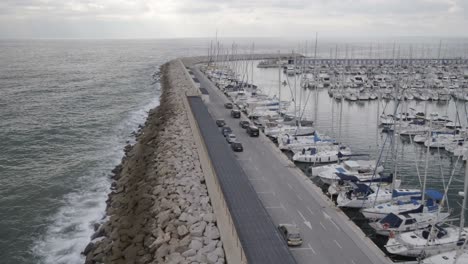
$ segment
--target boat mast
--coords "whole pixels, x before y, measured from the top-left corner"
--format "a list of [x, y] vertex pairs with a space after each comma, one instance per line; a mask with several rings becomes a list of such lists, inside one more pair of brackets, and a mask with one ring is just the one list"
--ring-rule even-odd
[[[461, 234], [464, 228], [465, 222], [465, 213], [467, 205], [468, 191], [468, 165], [465, 161], [465, 173], [464, 188], [464, 196], [462, 204], [462, 210], [460, 219], [460, 223], [459, 236], [461, 239]], [[464, 153], [464, 160], [466, 160], [468, 157], [467, 153]]]
[[318, 36], [318, 32], [316, 32], [315, 44], [314, 53], [314, 70], [315, 74], [314, 78], [315, 90], [315, 96], [314, 115], [314, 124], [317, 128], [318, 120], [318, 115], [317, 110], [318, 112], [318, 105], [317, 107], [318, 101], [318, 84], [317, 79], [318, 81], [317, 64], [317, 52]]
[[[278, 102], [279, 100], [278, 108], [278, 112], [280, 116], [281, 114], [281, 66], [279, 63], [278, 68], [278, 97], [279, 95]], [[278, 51], [278, 61], [280, 62], [281, 60], [280, 51]]]

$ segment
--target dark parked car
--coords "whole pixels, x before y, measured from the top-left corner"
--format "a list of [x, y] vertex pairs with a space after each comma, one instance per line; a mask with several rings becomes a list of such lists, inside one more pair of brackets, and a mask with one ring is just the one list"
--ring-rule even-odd
[[229, 103], [225, 103], [224, 105], [226, 109], [233, 109], [233, 104], [228, 102]]
[[235, 118], [239, 118], [241, 117], [241, 113], [240, 110], [231, 110], [231, 117]]
[[226, 136], [227, 143], [228, 142], [230, 144], [236, 141], [237, 141], [237, 139], [235, 135], [235, 134], [232, 133]]
[[224, 126], [223, 128], [222, 126], [221, 132], [223, 135], [225, 137], [230, 134], [232, 133], [232, 129], [230, 127]]
[[237, 152], [241, 152], [243, 151], [243, 147], [241, 143], [239, 142], [233, 142], [232, 144], [231, 142], [231, 147], [233, 151]]
[[263, 124], [257, 121], [255, 121], [253, 122], [254, 126], [255, 126], [260, 130], [264, 131], [264, 127]]
[[216, 123], [218, 127], [222, 127], [226, 125], [225, 120], [223, 119], [220, 119], [216, 120]]
[[259, 135], [259, 131], [258, 127], [252, 125], [246, 128], [248, 129], [246, 130], [248, 134], [252, 137], [258, 137]]
[[250, 122], [248, 121], [242, 120], [244, 121], [240, 121], [239, 123], [240, 127], [244, 128], [245, 130], [249, 125], [250, 127]]

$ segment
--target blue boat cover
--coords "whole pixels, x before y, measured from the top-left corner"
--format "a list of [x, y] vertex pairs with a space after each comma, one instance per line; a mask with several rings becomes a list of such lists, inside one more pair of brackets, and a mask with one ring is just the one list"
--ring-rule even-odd
[[354, 191], [358, 193], [362, 193], [367, 194], [373, 193], [372, 189], [367, 185], [366, 184], [358, 183], [354, 183], [355, 186]]
[[425, 191], [427, 197], [432, 199], [435, 200], [440, 200], [438, 201], [442, 200], [443, 196], [443, 194], [436, 190], [432, 189], [428, 189], [427, 191], [426, 189], [426, 193]]

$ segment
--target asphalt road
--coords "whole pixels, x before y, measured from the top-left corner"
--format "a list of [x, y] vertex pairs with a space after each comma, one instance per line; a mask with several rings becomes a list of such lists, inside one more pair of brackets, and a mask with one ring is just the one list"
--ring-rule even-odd
[[291, 162], [263, 134], [258, 138], [251, 138], [239, 125], [240, 119], [234, 119], [230, 117], [230, 110], [224, 109], [224, 103], [229, 101], [196, 67], [191, 69], [200, 82], [201, 86], [207, 89], [210, 95], [210, 101], [207, 105], [209, 111], [214, 118], [223, 118], [232, 130], [244, 147], [244, 151], [235, 155], [260, 198], [267, 211], [276, 225], [281, 223], [294, 224], [300, 228], [304, 242], [301, 247], [291, 248], [294, 257], [298, 263], [342, 264], [392, 263], [345, 215], [328, 200], [324, 198], [321, 190], [317, 187]]

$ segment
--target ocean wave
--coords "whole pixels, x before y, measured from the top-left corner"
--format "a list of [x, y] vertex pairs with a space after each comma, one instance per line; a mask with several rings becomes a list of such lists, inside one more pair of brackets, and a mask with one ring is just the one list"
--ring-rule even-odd
[[81, 189], [66, 195], [63, 199], [63, 204], [54, 215], [50, 218], [51, 222], [42, 236], [36, 240], [31, 250], [33, 254], [39, 259], [39, 263], [52, 264], [80, 264], [84, 263], [84, 258], [81, 254], [94, 231], [94, 224], [103, 220], [105, 213], [107, 195], [111, 182], [108, 176], [110, 169], [118, 164], [123, 154], [123, 147], [129, 140], [132, 144], [135, 140], [131, 133], [138, 129], [139, 125], [144, 123], [149, 110], [159, 105], [159, 98], [157, 96], [141, 108], [130, 113], [128, 117], [115, 127], [112, 137], [112, 145], [102, 150], [102, 160], [99, 161], [100, 166], [93, 169], [93, 173], [81, 176]]

